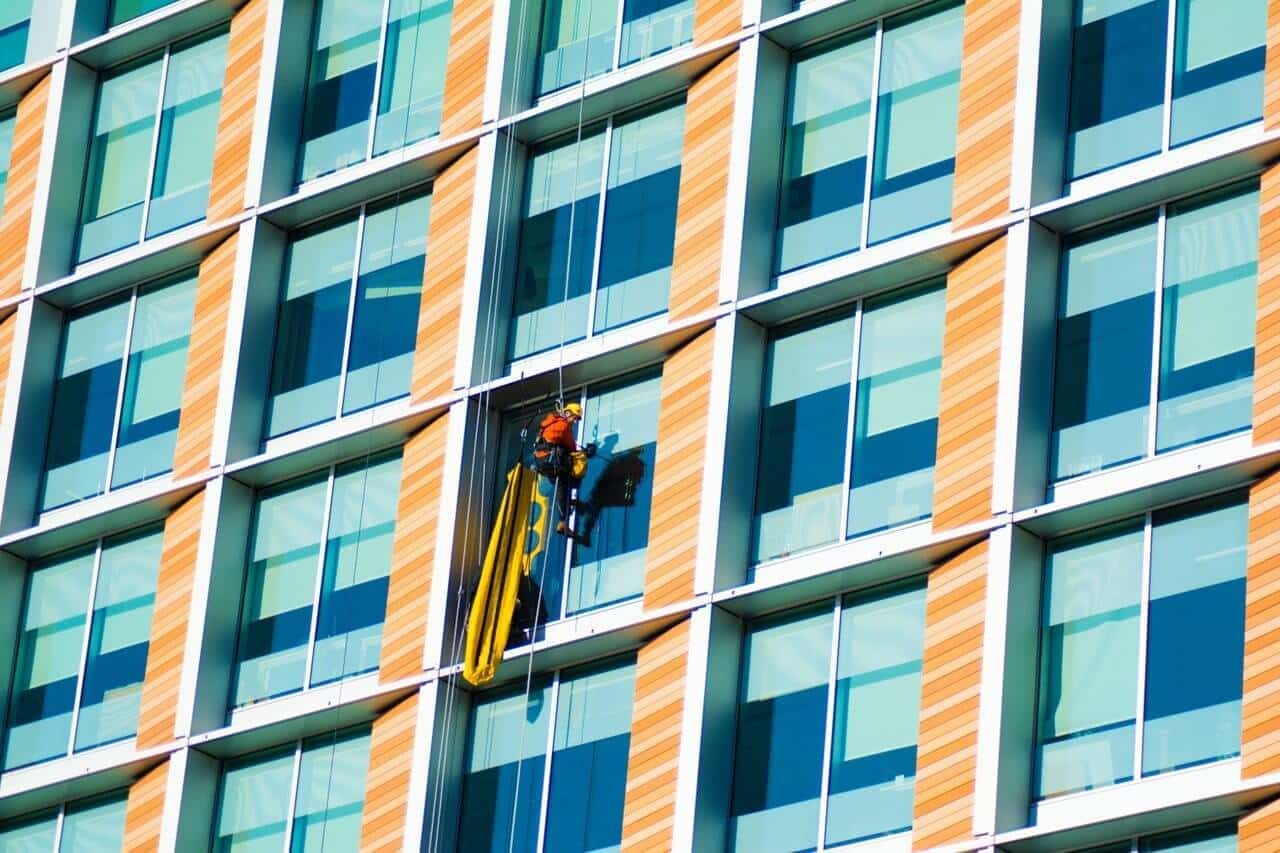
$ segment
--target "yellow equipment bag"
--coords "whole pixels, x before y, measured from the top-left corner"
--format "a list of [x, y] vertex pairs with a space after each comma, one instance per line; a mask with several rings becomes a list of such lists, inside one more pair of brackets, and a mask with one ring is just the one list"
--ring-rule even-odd
[[549, 502], [539, 489], [540, 475], [518, 462], [508, 473], [507, 482], [494, 523], [477, 587], [468, 618], [463, 677], [472, 684], [480, 685], [492, 680], [505, 652], [518, 597], [521, 577], [528, 575], [534, 559], [543, 549]]
[[572, 477], [576, 480], [581, 480], [585, 475], [587, 468], [587, 456], [585, 451], [577, 450], [570, 453], [570, 472]]

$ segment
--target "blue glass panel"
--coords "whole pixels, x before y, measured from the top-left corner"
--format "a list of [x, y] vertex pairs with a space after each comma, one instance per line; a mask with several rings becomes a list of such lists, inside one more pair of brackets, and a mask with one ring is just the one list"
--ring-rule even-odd
[[45, 853], [55, 850], [55, 844], [58, 814], [54, 811], [34, 817], [30, 817], [0, 825], [0, 853]]
[[1267, 23], [1267, 3], [1263, 0], [1178, 0], [1173, 77], [1173, 98], [1171, 124], [1171, 146], [1188, 142], [1259, 119], [1262, 115], [1263, 77]]
[[217, 853], [257, 853], [261, 851], [279, 852], [283, 846], [293, 781], [293, 768], [295, 761], [295, 747], [290, 747], [231, 761], [224, 766], [219, 786], [218, 811], [213, 834], [213, 850]]
[[337, 853], [358, 849], [360, 845], [361, 823], [371, 742], [368, 727], [352, 731], [319, 736], [304, 742], [299, 769], [290, 848], [293, 853]]
[[177, 0], [113, 0], [108, 25], [113, 27], [132, 19], [164, 7]]
[[1237, 853], [1238, 847], [1236, 821], [1206, 827], [1179, 831], [1142, 839], [1139, 845], [1139, 853]]
[[692, 40], [694, 17], [694, 0], [624, 0], [622, 27], [620, 42], [619, 67], [662, 53]]
[[617, 0], [545, 0], [543, 11], [540, 53], [537, 69], [537, 94], [542, 95], [605, 72], [612, 68], [617, 19]]
[[380, 154], [434, 135], [439, 132], [452, 5], [452, 0], [391, 0], [374, 142], [374, 154]]
[[7, 0], [0, 12], [0, 71], [22, 64], [26, 59], [28, 39], [31, 28], [32, 8], [34, 0]]
[[116, 853], [124, 848], [127, 801], [126, 796], [116, 796], [106, 799], [98, 799], [66, 807], [59, 847], [59, 853]]

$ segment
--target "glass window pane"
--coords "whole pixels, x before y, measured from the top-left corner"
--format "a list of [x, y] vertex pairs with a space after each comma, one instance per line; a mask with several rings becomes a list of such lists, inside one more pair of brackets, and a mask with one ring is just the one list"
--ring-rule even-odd
[[8, 770], [67, 754], [69, 750], [71, 721], [83, 652], [85, 623], [94, 564], [94, 551], [91, 549], [40, 564], [30, 574], [15, 667], [10, 712], [5, 731], [4, 769]]
[[542, 95], [605, 72], [612, 68], [617, 12], [617, 0], [548, 0], [544, 3], [540, 54], [537, 71], [538, 77], [537, 94]]
[[267, 437], [274, 437], [335, 417], [351, 290], [357, 228], [355, 217], [335, 225], [328, 225], [294, 238], [288, 249], [278, 321], [267, 422]]
[[115, 853], [123, 848], [127, 799], [121, 797], [106, 801], [95, 801], [90, 804], [68, 807], [64, 816], [59, 853]]
[[113, 27], [132, 19], [164, 7], [177, 0], [111, 0], [111, 14], [107, 25]]
[[571, 142], [535, 152], [529, 162], [526, 206], [521, 229], [520, 260], [517, 267], [510, 345], [512, 358], [518, 358], [585, 337], [592, 275], [604, 142], [603, 130], [586, 135], [578, 146]]
[[753, 556], [756, 561], [770, 560], [841, 538], [841, 498], [850, 396], [851, 366], [855, 320], [852, 315], [795, 326], [773, 337], [767, 353], [757, 486]]
[[573, 527], [579, 538], [575, 540], [568, 587], [566, 616], [641, 596], [649, 533], [653, 472], [655, 462], [661, 377], [655, 376], [588, 396], [580, 432], [582, 444], [595, 443], [598, 448], [579, 487], [578, 507]]
[[214, 836], [214, 850], [218, 853], [280, 853], [284, 841], [293, 776], [295, 750], [291, 747], [274, 753], [228, 762], [221, 776], [218, 808]]
[[[5, 192], [9, 176], [11, 154], [13, 137], [16, 124], [16, 117], [12, 116], [0, 120], [0, 211], [3, 211]], [[4, 37], [0, 35], [0, 41]]]
[[369, 213], [365, 219], [343, 410], [344, 415], [408, 394], [418, 325], [431, 198], [426, 196]]
[[312, 686], [378, 668], [400, 480], [401, 458], [397, 455], [353, 463], [338, 469], [334, 483], [326, 547], [316, 641], [311, 678]]
[[1142, 568], [1143, 534], [1140, 526], [1054, 544], [1048, 557], [1041, 648], [1040, 707], [1037, 788], [1042, 797], [1104, 786], [1133, 779], [1137, 688], [1139, 604]]
[[1077, 0], [1072, 54], [1068, 168], [1069, 177], [1079, 178], [1157, 152], [1161, 146], [1169, 0]]
[[1170, 213], [1167, 225], [1157, 432], [1158, 452], [1250, 428], [1252, 416], [1253, 378], [1259, 214], [1257, 192], [1249, 193]]
[[675, 234], [677, 201], [679, 190], [685, 108], [682, 103], [636, 120], [618, 124], [613, 130], [610, 151], [594, 332], [598, 332], [660, 313], [667, 309]]
[[172, 465], [183, 392], [190, 331], [195, 301], [197, 278], [193, 275], [178, 282], [141, 291], [137, 299], [131, 336], [120, 424], [111, 487], [117, 488], [169, 471]]
[[730, 849], [736, 853], [767, 853], [779, 850], [803, 850], [816, 848], [830, 670], [833, 622], [831, 607], [760, 622], [749, 629], [744, 646], [730, 828]]
[[1237, 853], [1238, 848], [1236, 827], [1234, 823], [1229, 823], [1166, 834], [1142, 840], [1139, 846], [1140, 853]]
[[777, 268], [783, 272], [860, 248], [867, 161], [867, 146], [875, 40], [874, 33], [863, 33], [846, 43], [794, 61], [793, 67], [777, 241]]
[[908, 830], [912, 822], [924, 634], [925, 590], [921, 588], [863, 601], [846, 602], [841, 616], [826, 844], [830, 846]]
[[0, 71], [22, 64], [26, 58], [29, 34], [31, 29], [32, 7], [34, 0], [9, 0], [0, 9]]
[[157, 147], [155, 171], [146, 235], [152, 237], [204, 218], [208, 199], [226, 58], [228, 35], [222, 34], [172, 53], [168, 66]]
[[620, 45], [619, 67], [647, 58], [691, 41], [693, 32], [694, 0], [624, 0]]
[[558, 693], [544, 853], [578, 853], [582, 851], [617, 850], [621, 840], [634, 691], [635, 667], [631, 662], [581, 673], [563, 680]]
[[1153, 522], [1143, 738], [1143, 774], [1151, 774], [1234, 756], [1240, 750], [1244, 633], [1246, 544], [1248, 521], [1248, 505], [1236, 498], [1227, 504], [1201, 505], [1154, 515]]
[[131, 737], [136, 732], [152, 622], [152, 613], [164, 530], [155, 530], [105, 544], [101, 554], [76, 735], [75, 748], [79, 750]]
[[1266, 0], [1177, 0], [1177, 15], [1170, 145], [1181, 144], [1261, 118], [1267, 18]]
[[299, 180], [305, 182], [366, 158], [369, 142], [369, 123], [374, 97], [374, 88], [381, 32], [382, 3], [371, 3], [366, 0], [321, 0], [315, 13], [316, 21], [299, 160]]
[[945, 289], [940, 287], [868, 305], [862, 320], [848, 516], [848, 535], [858, 535], [928, 517], [932, 511], [933, 475], [936, 453]]
[[1056, 480], [1096, 471], [1144, 456], [1147, 442], [1155, 268], [1156, 225], [1154, 221], [1071, 246], [1065, 251], [1057, 333], [1051, 474]]
[[265, 492], [258, 501], [243, 608], [244, 614], [239, 647], [237, 673], [233, 703], [236, 707], [303, 688], [319, 559], [320, 542], [328, 477], [321, 474]]
[[0, 826], [0, 853], [48, 853], [54, 849], [58, 816], [56, 812]]
[[152, 147], [163, 59], [157, 57], [142, 64], [106, 77], [101, 81], [90, 146], [77, 262], [84, 262], [140, 241], [144, 199], [149, 168], [153, 160]]
[[876, 243], [950, 219], [958, 113], [960, 67], [964, 12], [960, 4], [923, 17], [887, 27], [884, 32], [878, 97], [875, 151], [868, 243]]
[[550, 687], [535, 679], [527, 698], [524, 692], [480, 694], [473, 707], [464, 777], [458, 849], [474, 853], [535, 853], [541, 809], [542, 787], [549, 720]]
[[374, 141], [374, 154], [381, 154], [437, 134], [440, 127], [444, 77], [453, 0], [391, 0], [391, 4]]
[[104, 492], [108, 456], [116, 417], [124, 337], [130, 309], [130, 296], [126, 294], [97, 303], [70, 317], [65, 325], [58, 373], [54, 389], [41, 509], [50, 510]]
[[367, 729], [351, 734], [316, 737], [304, 744], [299, 772], [297, 796], [294, 812], [291, 845], [294, 850], [321, 853], [336, 853], [358, 849], [366, 778], [369, 763], [370, 737]]

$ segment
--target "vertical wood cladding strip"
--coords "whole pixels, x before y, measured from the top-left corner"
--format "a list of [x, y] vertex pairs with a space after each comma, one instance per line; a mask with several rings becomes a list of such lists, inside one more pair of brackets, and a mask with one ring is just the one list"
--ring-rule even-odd
[[445, 71], [440, 133], [441, 137], [449, 137], [479, 128], [483, 120], [483, 106], [489, 54], [493, 12], [493, 0], [456, 0], [453, 4]]
[[359, 849], [365, 853], [372, 851], [399, 851], [403, 850], [410, 778], [413, 759], [419, 696], [415, 693], [396, 704], [375, 720], [372, 725], [369, 765], [366, 780]]
[[232, 18], [216, 137], [207, 218], [210, 223], [234, 216], [245, 209], [248, 172], [267, 18], [268, 0], [250, 0]]
[[1009, 211], [1021, 0], [969, 0], [965, 6], [964, 30], [952, 214], [953, 228], [957, 230], [999, 217]]
[[668, 314], [671, 319], [681, 319], [715, 308], [718, 298], [733, 121], [739, 55], [735, 51], [694, 82], [688, 90]]
[[934, 490], [933, 523], [934, 530], [951, 529], [991, 517], [997, 395], [999, 376], [1007, 238], [1003, 236], [959, 264], [948, 275], [947, 283]]
[[1269, 0], [1268, 5], [1264, 83], [1264, 102], [1263, 109], [1265, 130], [1273, 130], [1280, 126], [1280, 0]]
[[1241, 776], [1246, 779], [1261, 776], [1280, 769], [1280, 606], [1280, 529], [1280, 472], [1274, 472], [1252, 486], [1249, 495], [1249, 525], [1247, 549], [1244, 678], [1242, 703]]
[[693, 40], [694, 44], [701, 45], [729, 36], [740, 30], [742, 26], [742, 0], [695, 0]]
[[149, 645], [140, 705], [137, 744], [140, 750], [171, 743], [176, 734], [176, 714], [188, 632], [195, 570], [206, 493], [201, 491], [173, 510], [165, 521]]
[[40, 162], [42, 155], [42, 144], [50, 98], [51, 77], [47, 75], [18, 101], [9, 167], [9, 175], [0, 220], [0, 299], [16, 296], [21, 290]]
[[1240, 817], [1238, 824], [1238, 853], [1272, 853], [1280, 848], [1280, 800], [1273, 801]]
[[670, 356], [664, 365], [660, 393], [656, 456], [653, 473], [653, 484], [644, 586], [644, 608], [653, 609], [692, 598], [697, 550], [700, 506], [712, 375], [714, 328], [705, 331]]
[[1260, 208], [1254, 379], [1253, 421], [1253, 443], [1259, 445], [1280, 439], [1280, 163], [1263, 171], [1260, 181]]
[[379, 670], [380, 682], [388, 682], [418, 674], [422, 671], [432, 578], [449, 417], [447, 413], [410, 438], [404, 447], [401, 476]]
[[[15, 310], [0, 320], [0, 409], [2, 411], [4, 397], [10, 371], [15, 332], [17, 324], [17, 314]], [[0, 415], [4, 414], [0, 411]]]
[[422, 402], [449, 393], [454, 385], [462, 295], [464, 288], [478, 156], [478, 148], [473, 147], [443, 171], [433, 183], [424, 278], [411, 384], [411, 396], [414, 402]]
[[131, 785], [127, 798], [124, 833], [122, 849], [135, 853], [148, 853], [159, 850], [161, 827], [170, 762], [166, 761], [148, 771]]
[[203, 258], [199, 270], [173, 465], [174, 480], [200, 474], [210, 468], [212, 445], [227, 326], [238, 244], [238, 234], [234, 234]]
[[977, 755], [978, 717], [986, 591], [988, 543], [985, 539], [934, 568], [928, 580], [913, 825], [913, 849], [925, 849], [972, 839]]
[[624, 851], [672, 850], [676, 790], [687, 675], [689, 623], [686, 619], [648, 642], [638, 651], [621, 845]]

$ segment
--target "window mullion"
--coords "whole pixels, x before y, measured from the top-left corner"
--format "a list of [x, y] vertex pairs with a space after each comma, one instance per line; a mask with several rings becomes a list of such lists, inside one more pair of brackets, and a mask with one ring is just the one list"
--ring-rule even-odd
[[828, 676], [828, 691], [825, 715], [825, 723], [819, 798], [817, 851], [824, 851], [828, 811], [828, 799], [830, 791], [830, 770], [833, 750], [836, 691], [842, 610], [841, 598], [837, 596], [834, 602], [832, 635]]
[[336, 476], [336, 466], [331, 466], [328, 472], [324, 509], [322, 518], [318, 553], [318, 566], [313, 594], [312, 609], [304, 667], [303, 679], [304, 689], [308, 689], [311, 685], [320, 603], [324, 580], [330, 525], [332, 515]]
[[115, 458], [122, 423], [124, 399], [127, 383], [130, 351], [132, 344], [132, 337], [138, 304], [139, 289], [135, 287], [131, 292], [124, 336], [122, 343], [121, 363], [111, 436], [108, 448], [107, 464], [101, 493], [109, 493], [114, 474]]
[[[538, 832], [535, 853], [542, 853], [545, 843], [548, 817], [552, 763], [554, 748], [559, 696], [561, 681], [561, 674], [558, 670], [553, 677], [550, 700], [548, 708], [548, 731], [545, 743], [545, 756], [538, 816]], [[519, 791], [517, 790], [514, 797], [514, 813], [518, 818], [519, 802]], [[527, 707], [530, 693], [527, 689], [525, 698]], [[523, 763], [525, 757], [521, 755], [517, 759]], [[513, 835], [515, 830], [513, 825]]]
[[[614, 42], [610, 71], [620, 68], [622, 46], [621, 42], [624, 22], [624, 16], [626, 0], [618, 0], [617, 5], [617, 13], [615, 19]], [[589, 44], [591, 35], [588, 28], [587, 38], [588, 44], [587, 52], [589, 53]]]
[[73, 754], [77, 731], [88, 657], [92, 639], [96, 594], [99, 583], [103, 542], [100, 538], [95, 544], [95, 551], [88, 595], [88, 601], [83, 638], [69, 726], [67, 754]]
[[855, 307], [853, 346], [851, 358], [849, 405], [846, 426], [846, 437], [844, 449], [844, 466], [841, 481], [840, 516], [838, 521], [839, 541], [846, 539], [850, 530], [848, 518], [851, 498], [853, 449], [858, 393], [858, 378], [863, 317], [866, 303], [860, 300]]
[[139, 242], [145, 241], [147, 232], [151, 200], [156, 176], [160, 130], [163, 123], [163, 116], [168, 73], [172, 47], [166, 47], [161, 63], [158, 97], [151, 144], [146, 183], [144, 193]]
[[[373, 95], [370, 106], [369, 130], [367, 134], [366, 159], [370, 159], [374, 155], [378, 108], [381, 97], [381, 88], [384, 76], [384, 67], [386, 48], [389, 32], [390, 8], [392, 0], [383, 0], [383, 8], [373, 87]], [[408, 117], [408, 107], [406, 107], [406, 132]], [[411, 94], [413, 81], [409, 80]], [[401, 138], [401, 145], [405, 144], [406, 139]]]
[[1141, 779], [1144, 736], [1146, 669], [1151, 567], [1151, 551], [1153, 522], [1151, 513], [1147, 513], [1144, 522], [1139, 608], [1135, 719], [1135, 751], [1133, 771], [1133, 779]]
[[1155, 276], [1153, 292], [1153, 311], [1151, 361], [1148, 408], [1148, 417], [1145, 453], [1147, 457], [1155, 455], [1156, 450], [1159, 394], [1163, 325], [1163, 290], [1165, 275], [1165, 266], [1167, 223], [1167, 207], [1160, 206], [1157, 222]]
[[57, 853], [60, 849], [63, 832], [63, 827], [66, 814], [66, 803], [59, 805], [55, 821], [55, 826], [52, 850]]
[[875, 146], [883, 46], [884, 20], [877, 22], [872, 65], [872, 73], [868, 119], [868, 136], [866, 146], [866, 167], [864, 171], [863, 203], [861, 213], [859, 248], [866, 248], [869, 237], [869, 226], [871, 195], [876, 153]]
[[[603, 234], [610, 160], [611, 160], [614, 129], [614, 121], [611, 117], [605, 126], [601, 173], [598, 194], [599, 201], [591, 268], [587, 324], [585, 337], [593, 337], [599, 284], [599, 272], [602, 255]], [[566, 267], [571, 270], [573, 260], [571, 253]], [[569, 241], [572, 246], [573, 235], [570, 234]], [[563, 345], [565, 330], [561, 331]], [[575, 170], [575, 183], [579, 180]], [[580, 157], [580, 151], [575, 153], [575, 157]], [[577, 186], [574, 190], [576, 203]], [[579, 139], [578, 146], [583, 143]]]
[[1172, 92], [1174, 73], [1175, 47], [1177, 36], [1176, 28], [1177, 20], [1177, 6], [1178, 0], [1168, 0], [1166, 52], [1164, 74], [1164, 87], [1162, 109], [1162, 124], [1161, 151], [1169, 151], [1171, 144]]
[[298, 796], [298, 790], [300, 783], [300, 774], [303, 749], [303, 741], [299, 739], [294, 748], [294, 759], [292, 767], [290, 790], [288, 796], [288, 804], [286, 813], [283, 844], [282, 849], [289, 852], [293, 849], [292, 840]]
[[[341, 418], [344, 410], [348, 371], [350, 364], [350, 354], [353, 343], [354, 329], [354, 317], [357, 301], [367, 212], [367, 205], [361, 207], [358, 217], [353, 264], [353, 270], [346, 316], [346, 324], [343, 349], [338, 380], [336, 411], [335, 417]], [[376, 403], [376, 387], [373, 391]], [[396, 237], [392, 234], [393, 244]]]

